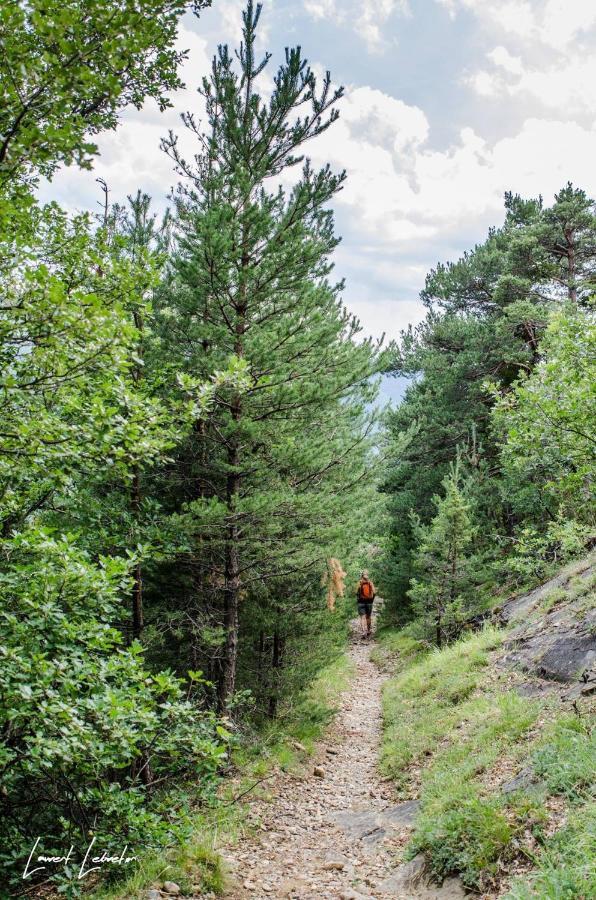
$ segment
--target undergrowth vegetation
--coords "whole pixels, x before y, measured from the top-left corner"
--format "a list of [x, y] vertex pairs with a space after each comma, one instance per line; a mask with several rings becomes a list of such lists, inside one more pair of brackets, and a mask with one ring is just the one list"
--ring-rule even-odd
[[469, 702], [463, 711], [458, 705], [467, 699], [477, 686], [481, 672], [488, 662], [488, 651], [500, 642], [499, 631], [488, 629], [468, 640], [460, 642], [443, 650], [429, 653], [386, 685], [384, 696], [385, 736], [382, 754], [382, 765], [387, 774], [392, 775], [401, 786], [405, 786], [409, 778], [406, 767], [424, 757], [450, 729], [462, 720], [462, 713], [471, 715], [477, 704]]
[[[342, 89], [310, 68], [299, 45], [286, 51], [265, 94], [257, 77], [270, 63], [271, 53], [259, 56], [261, 4], [248, 0], [238, 20], [243, 40], [236, 54], [217, 40], [212, 69], [198, 89], [205, 114], [181, 116], [194, 150], [185, 162], [173, 131], [162, 142], [175, 170], [172, 209], [158, 217], [148, 195], [130, 183], [118, 203], [101, 177], [102, 204], [78, 215], [37, 199], [40, 178], [62, 177], [62, 163], [90, 168], [99, 148], [88, 139], [117, 126], [120, 111], [153, 98], [164, 111], [179, 80], [178, 20], [211, 5], [210, 0], [34, 0], [0, 4], [0, 206], [0, 631], [0, 890], [20, 890], [29, 849], [59, 859], [70, 845], [80, 855], [94, 838], [103, 851], [114, 842], [139, 857], [192, 857], [189, 872], [178, 877], [215, 890], [219, 877], [210, 846], [200, 839], [220, 782], [235, 771], [229, 754], [258, 743], [256, 770], [276, 756], [291, 765], [289, 748], [272, 749], [297, 720], [308, 744], [329, 716], [322, 703], [303, 703], [303, 691], [345, 647], [347, 616], [343, 578], [355, 579], [377, 527], [377, 383], [391, 363], [382, 339], [362, 339], [362, 325], [345, 308], [332, 257], [338, 242], [331, 209], [346, 173], [305, 161], [303, 149], [334, 124]], [[57, 862], [31, 872], [30, 894], [42, 879], [72, 897], [84, 890], [74, 868]], [[332, 598], [320, 582], [334, 559]]]
[[[537, 867], [529, 879], [517, 878], [509, 896], [512, 900], [594, 896], [594, 833], [593, 776], [596, 760], [595, 735], [584, 715], [561, 713], [559, 701], [521, 697], [512, 687], [511, 674], [492, 665], [491, 654], [503, 640], [504, 631], [489, 627], [442, 650], [414, 649], [410, 632], [385, 632], [380, 641], [380, 659], [389, 667], [391, 652], [398, 654], [392, 679], [387, 682], [384, 691], [384, 737], [381, 764], [403, 796], [420, 795], [421, 805], [406, 856], [424, 853], [432, 876], [438, 881], [457, 873], [466, 887], [479, 892], [494, 889], [511, 871], [528, 870], [534, 862]], [[557, 807], [569, 810], [569, 821], [560, 831], [561, 822], [550, 822], [549, 798], [558, 798]], [[505, 791], [501, 787], [516, 771], [532, 771], [531, 779]], [[573, 855], [573, 840], [586, 855]]]
[[174, 842], [164, 852], [144, 854], [131, 877], [97, 888], [93, 896], [100, 900], [126, 900], [140, 895], [148, 885], [170, 880], [178, 884], [183, 893], [204, 893], [223, 894], [226, 883], [226, 873], [218, 850], [224, 840], [228, 846], [242, 840], [251, 830], [247, 814], [251, 800], [266, 795], [268, 780], [280, 772], [299, 772], [337, 710], [342, 692], [347, 689], [354, 673], [353, 664], [347, 654], [343, 654], [322, 670], [310, 686], [300, 694], [294, 705], [285, 709], [283, 716], [258, 730], [239, 736], [230, 755], [230, 779], [221, 782], [219, 794], [209, 805], [197, 808], [188, 819], [189, 830], [187, 840]]
[[596, 896], [596, 868], [594, 861], [596, 854], [596, 803], [591, 803], [571, 814], [568, 823], [551, 837], [546, 840], [535, 871], [525, 878], [515, 880], [511, 889], [505, 896], [504, 900], [559, 900], [563, 898], [588, 898]]
[[596, 756], [596, 731], [581, 718], [572, 715], [559, 717], [553, 725], [549, 728], [544, 741], [533, 755], [533, 764], [536, 774], [544, 780], [550, 793], [564, 796], [574, 803], [584, 801], [594, 796], [594, 783]]

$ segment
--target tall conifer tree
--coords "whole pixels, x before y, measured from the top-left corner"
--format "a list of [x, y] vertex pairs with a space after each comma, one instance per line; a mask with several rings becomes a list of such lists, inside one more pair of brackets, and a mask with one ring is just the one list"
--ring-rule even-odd
[[[360, 326], [343, 308], [339, 295], [342, 285], [328, 282], [332, 266], [328, 258], [338, 242], [328, 204], [345, 179], [326, 167], [316, 172], [302, 154], [305, 143], [321, 134], [337, 117], [335, 106], [343, 91], [332, 89], [328, 72], [320, 87], [299, 48], [287, 49], [267, 101], [257, 93], [258, 80], [271, 56], [256, 59], [255, 39], [261, 8], [250, 1], [243, 16], [243, 40], [235, 62], [226, 45], [220, 48], [201, 91], [207, 107], [208, 129], [203, 134], [190, 113], [183, 119], [199, 140], [200, 151], [192, 165], [183, 158], [173, 135], [164, 143], [184, 181], [176, 196], [179, 252], [161, 302], [167, 355], [187, 374], [186, 388], [210, 378], [233, 360], [249, 379], [245, 390], [217, 390], [208, 422], [198, 421], [185, 455], [186, 509], [195, 532], [191, 553], [196, 606], [204, 607], [207, 592], [220, 604], [223, 635], [217, 679], [220, 707], [227, 705], [236, 688], [240, 601], [253, 595], [267, 596], [271, 581], [314, 570], [350, 512], [347, 486], [364, 484], [367, 467], [367, 405], [375, 393], [368, 380], [380, 363], [371, 341], [354, 341]], [[276, 181], [295, 171], [294, 186], [285, 191]]]

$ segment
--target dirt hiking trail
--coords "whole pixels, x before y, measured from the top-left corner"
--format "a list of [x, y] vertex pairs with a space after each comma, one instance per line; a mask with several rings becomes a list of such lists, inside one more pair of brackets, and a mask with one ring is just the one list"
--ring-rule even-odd
[[383, 780], [378, 770], [379, 747], [381, 738], [381, 688], [386, 677], [370, 659], [373, 642], [363, 641], [355, 631], [349, 652], [356, 671], [349, 687], [342, 696], [340, 709], [305, 773], [299, 776], [282, 773], [269, 783], [267, 800], [253, 801], [252, 815], [259, 824], [260, 833], [223, 852], [230, 874], [230, 887], [226, 895], [227, 900], [245, 900], [249, 898], [299, 898], [303, 900], [326, 900], [331, 897], [346, 900], [384, 900], [388, 898], [411, 900], [456, 900], [465, 896], [458, 880], [449, 880], [441, 887], [427, 887], [422, 878], [420, 859], [400, 867], [398, 851], [407, 841], [418, 804], [414, 801], [397, 802], [390, 781]]

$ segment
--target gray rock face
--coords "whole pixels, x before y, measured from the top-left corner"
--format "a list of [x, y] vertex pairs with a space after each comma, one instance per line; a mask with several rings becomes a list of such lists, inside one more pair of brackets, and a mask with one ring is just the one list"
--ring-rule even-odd
[[582, 671], [591, 668], [596, 661], [596, 637], [591, 629], [590, 616], [583, 620], [575, 619], [570, 609], [568, 617], [553, 626], [548, 617], [537, 625], [528, 625], [521, 629], [516, 630], [505, 644], [506, 652], [501, 661], [510, 667], [517, 667], [546, 679], [561, 682], [570, 682], [578, 679]]
[[524, 791], [534, 790], [539, 791], [543, 784], [536, 776], [531, 766], [527, 767], [522, 770], [512, 779], [501, 786], [502, 793], [507, 794], [513, 793], [518, 790], [526, 790]]
[[587, 582], [596, 571], [596, 554], [592, 554], [582, 564], [570, 567], [540, 587], [523, 596], [513, 598], [505, 603], [499, 614], [500, 620], [505, 623], [519, 623], [509, 635], [501, 662], [509, 667], [516, 667], [551, 681], [567, 683], [577, 680], [582, 672], [589, 669], [596, 664], [596, 608], [586, 609], [586, 598], [563, 597], [551, 610], [540, 615], [540, 604], [545, 601], [553, 590], [564, 589], [571, 579]]
[[541, 658], [538, 674], [546, 678], [566, 681], [573, 680], [583, 671], [591, 666], [596, 659], [596, 637], [590, 633], [582, 633], [581, 628], [577, 627], [570, 629], [550, 646]]
[[380, 826], [375, 828], [371, 831], [363, 835], [361, 838], [362, 843], [367, 846], [373, 847], [383, 841], [387, 833], [386, 829]]
[[420, 808], [420, 801], [415, 800], [413, 801], [407, 801], [386, 809], [383, 813], [384, 819], [390, 824], [395, 826], [412, 825], [414, 822]]
[[518, 685], [514, 688], [517, 694], [522, 697], [531, 698], [542, 697], [553, 692], [553, 685], [548, 683], [528, 681]]
[[523, 621], [526, 616], [533, 610], [554, 590], [563, 586], [569, 579], [562, 574], [560, 574], [527, 594], [514, 597], [509, 600], [505, 603], [500, 611], [499, 615], [502, 621], [506, 623], [513, 623], [517, 621]]
[[337, 824], [354, 839], [362, 841], [366, 845], [373, 846], [382, 841], [391, 829], [412, 825], [420, 806], [419, 801], [407, 801], [383, 810], [377, 810], [372, 808], [354, 809], [340, 812], [335, 814], [334, 819]]
[[382, 892], [389, 893], [395, 892], [398, 893], [408, 891], [412, 892], [427, 878], [425, 858], [423, 854], [418, 854], [414, 859], [400, 866], [386, 879], [381, 883], [380, 888]]
[[463, 900], [467, 895], [461, 881], [457, 878], [447, 878], [441, 886], [431, 882], [426, 869], [424, 854], [418, 854], [413, 860], [400, 866], [387, 878], [379, 886], [380, 891], [400, 900]]
[[341, 811], [334, 816], [334, 819], [341, 828], [354, 839], [362, 841], [370, 845], [373, 845], [382, 841], [386, 833], [382, 825], [382, 818], [380, 813], [373, 809], [364, 809], [360, 810], [353, 810]]

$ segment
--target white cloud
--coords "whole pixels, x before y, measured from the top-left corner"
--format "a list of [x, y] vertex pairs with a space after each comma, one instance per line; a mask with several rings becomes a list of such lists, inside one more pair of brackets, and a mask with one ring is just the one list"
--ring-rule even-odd
[[408, 0], [352, 0], [352, 4], [335, 0], [303, 0], [304, 10], [317, 21], [327, 19], [339, 24], [349, 23], [353, 29], [364, 41], [369, 52], [378, 52], [389, 44], [386, 34], [386, 26], [393, 13], [408, 17], [411, 13]]
[[592, 189], [595, 179], [593, 160], [596, 155], [596, 128], [552, 119], [528, 118], [515, 135], [488, 143], [471, 128], [464, 128], [451, 146], [438, 150], [430, 147], [428, 122], [422, 111], [371, 88], [348, 89], [339, 122], [312, 147], [316, 163], [331, 160], [335, 168], [347, 168], [348, 180], [336, 203], [348, 211], [350, 220], [358, 223], [359, 232], [381, 247], [393, 247], [397, 253], [422, 241], [456, 240], [458, 232], [474, 223], [497, 221], [502, 214], [503, 193], [510, 189], [525, 194], [554, 193], [570, 178]]
[[435, 2], [448, 10], [453, 19], [458, 11], [465, 10], [473, 13], [486, 24], [491, 24], [506, 32], [524, 35], [529, 35], [535, 27], [535, 17], [533, 5], [529, 0], [497, 0], [497, 2], [490, 3], [485, 0], [435, 0]]
[[577, 114], [586, 114], [592, 117], [596, 109], [596, 58], [591, 55], [586, 57], [580, 56], [564, 60], [543, 68], [531, 67], [524, 69], [517, 80], [507, 87], [511, 95], [526, 95], [550, 109], [555, 110], [566, 116]]
[[[527, 0], [487, 3], [482, 0], [434, 0], [447, 7], [455, 14], [459, 10], [466, 10], [475, 16], [485, 31], [502, 41], [487, 54], [488, 65], [465, 75], [465, 81], [479, 96], [500, 99], [516, 98], [523, 102], [528, 100], [546, 109], [559, 112], [565, 118], [578, 114], [593, 116], [596, 103], [596, 60], [593, 53], [593, 32], [596, 26], [596, 4], [590, 0]], [[591, 47], [581, 43], [591, 38]]]
[[219, 20], [218, 21], [218, 27], [221, 31], [220, 41], [226, 41], [238, 45], [242, 36], [242, 12], [246, 5], [244, 0], [219, 0], [218, 7]]
[[349, 127], [355, 137], [360, 138], [364, 135], [371, 141], [390, 148], [394, 151], [399, 151], [410, 145], [418, 145], [427, 139], [429, 131], [429, 124], [424, 112], [417, 107], [409, 105], [379, 90], [366, 86], [349, 89], [341, 109], [341, 118]]
[[485, 0], [434, 0], [440, 5], [445, 6], [453, 17], [462, 9], [471, 12], [484, 24], [528, 42], [538, 41], [545, 45], [558, 50], [565, 49], [596, 25], [596, 5], [590, 0], [498, 0], [492, 3]]
[[535, 28], [535, 17], [531, 2], [520, 2], [520, 0], [509, 0], [509, 2], [483, 4], [476, 2], [472, 5], [475, 10], [483, 9], [488, 18], [506, 32], [524, 37], [530, 36]]
[[[232, 46], [239, 46], [242, 36], [242, 30], [243, 24], [242, 15], [246, 7], [246, 0], [217, 0], [215, 11], [217, 15], [217, 43], [229, 42]], [[262, 48], [267, 44], [270, 36], [271, 22], [271, 15], [267, 15], [273, 5], [273, 0], [269, 0], [263, 9], [259, 22], [256, 38], [257, 47]], [[329, 2], [333, 4], [333, 0], [319, 0], [324, 3]], [[205, 13], [199, 21], [203, 22]]]
[[522, 62], [520, 57], [512, 55], [505, 47], [501, 45], [494, 48], [488, 55], [488, 56], [496, 66], [500, 67], [506, 71], [515, 74], [522, 74], [523, 70]]
[[304, 5], [305, 11], [317, 20], [329, 19], [333, 18], [337, 21], [342, 20], [341, 10], [337, 8], [335, 0], [304, 0]]
[[407, 16], [410, 12], [407, 0], [364, 0], [359, 5], [362, 13], [355, 19], [355, 26], [357, 33], [361, 35], [370, 51], [378, 51], [388, 43], [384, 34], [384, 27], [387, 21], [395, 11]]
[[529, 100], [549, 110], [559, 112], [564, 119], [576, 115], [587, 115], [591, 120], [596, 109], [596, 57], [592, 54], [581, 54], [559, 55], [552, 61], [538, 65], [530, 63], [523, 63], [520, 57], [511, 55], [506, 48], [499, 46], [486, 55], [495, 68], [477, 70], [467, 77], [467, 82], [479, 96], [503, 99], [514, 97], [523, 102]]
[[540, 23], [539, 32], [543, 42], [555, 48], [567, 47], [596, 24], [596, 5], [590, 0], [550, 0], [544, 6]]
[[495, 97], [500, 95], [504, 89], [504, 85], [502, 77], [497, 73], [492, 73], [485, 70], [478, 70], [466, 79], [467, 82], [478, 95], [482, 97]]

